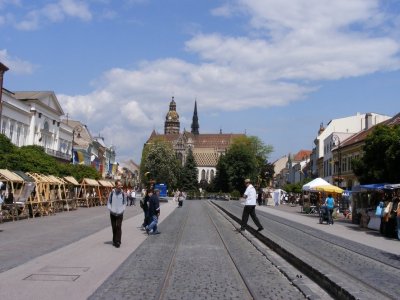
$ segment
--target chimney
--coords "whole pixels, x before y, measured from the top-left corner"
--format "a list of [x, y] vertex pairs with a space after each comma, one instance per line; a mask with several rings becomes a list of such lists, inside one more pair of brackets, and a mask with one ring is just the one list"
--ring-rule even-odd
[[366, 113], [365, 118], [365, 130], [367, 130], [372, 127], [372, 114], [370, 113]]

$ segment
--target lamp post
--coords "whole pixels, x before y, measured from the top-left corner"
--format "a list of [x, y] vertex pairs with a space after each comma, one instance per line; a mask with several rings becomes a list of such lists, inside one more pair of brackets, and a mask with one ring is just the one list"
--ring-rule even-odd
[[75, 134], [77, 133], [77, 137], [80, 137], [80, 133], [82, 130], [82, 126], [78, 124], [78, 125], [74, 127], [72, 133], [73, 133], [72, 140], [72, 149], [71, 147], [72, 153], [72, 164], [75, 164], [74, 149]]
[[0, 62], [0, 128], [2, 128], [2, 106], [3, 102], [2, 99], [3, 81], [3, 76], [5, 72], [9, 70], [9, 68]]
[[338, 172], [337, 186], [340, 187], [341, 175], [341, 144], [339, 136], [335, 134], [332, 135], [332, 139], [334, 142], [335, 146], [337, 146], [338, 154], [338, 163], [337, 174]]

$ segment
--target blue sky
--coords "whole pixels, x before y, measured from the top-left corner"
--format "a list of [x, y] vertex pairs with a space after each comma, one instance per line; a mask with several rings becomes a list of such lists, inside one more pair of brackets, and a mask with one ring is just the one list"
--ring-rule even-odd
[[400, 0], [229, 0], [157, 0], [89, 0], [85, 1], [69, 0], [43, 1], [21, 0], [0, 0], [0, 60], [10, 68], [4, 79], [4, 87], [13, 91], [36, 90], [50, 90], [55, 92], [65, 112], [72, 118], [84, 122], [95, 136], [101, 133], [108, 145], [116, 145], [119, 160], [133, 159], [139, 163], [143, 145], [153, 129], [161, 133], [171, 97], [175, 97], [182, 128], [190, 129], [195, 98], [197, 100], [201, 133], [232, 132], [258, 136], [264, 143], [274, 146], [271, 162], [286, 154], [312, 148], [320, 123], [326, 124], [332, 119], [370, 112], [392, 116], [400, 111]]

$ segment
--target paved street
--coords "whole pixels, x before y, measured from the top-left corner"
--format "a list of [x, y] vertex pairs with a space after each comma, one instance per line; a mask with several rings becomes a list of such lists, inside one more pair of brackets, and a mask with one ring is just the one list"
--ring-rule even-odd
[[[0, 268], [0, 299], [9, 299], [117, 299], [212, 299], [216, 297], [222, 299], [291, 299], [300, 299], [311, 295], [315, 299], [330, 299], [307, 276], [290, 266], [272, 251], [261, 244], [247, 232], [243, 234], [234, 231], [235, 222], [228, 221], [207, 201], [186, 201], [183, 208], [177, 208], [175, 203], [171, 202], [162, 204], [160, 235], [149, 237], [138, 228], [143, 220], [141, 209], [137, 207], [128, 207], [124, 218], [122, 244], [120, 249], [112, 247], [108, 213], [105, 207], [81, 208], [74, 212], [67, 212], [48, 217], [0, 224]], [[281, 207], [256, 207], [265, 227], [269, 227], [265, 218], [273, 219], [279, 217], [280, 222], [296, 222], [296, 226], [315, 235], [311, 245], [321, 241], [321, 235], [336, 236], [336, 240], [350, 248], [356, 240], [368, 246], [363, 249], [371, 255], [378, 253], [392, 253], [392, 257], [385, 257], [381, 259], [391, 261], [398, 256], [399, 242], [360, 230], [354, 225], [347, 222], [336, 222], [334, 226], [320, 225], [315, 217], [299, 214], [299, 208]], [[242, 207], [235, 201], [221, 201], [217, 204], [226, 205], [240, 213]], [[278, 232], [285, 226], [281, 225], [279, 229], [273, 229], [278, 238], [289, 233]], [[310, 259], [306, 253], [296, 252], [306, 260]], [[273, 236], [267, 228], [263, 235]], [[399, 265], [393, 270], [400, 270]]]

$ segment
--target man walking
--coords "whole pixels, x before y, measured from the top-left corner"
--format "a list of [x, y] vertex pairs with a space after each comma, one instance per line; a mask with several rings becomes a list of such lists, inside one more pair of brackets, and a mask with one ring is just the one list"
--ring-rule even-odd
[[149, 234], [157, 234], [161, 233], [157, 230], [158, 219], [160, 214], [160, 210], [159, 197], [160, 191], [157, 189], [155, 189], [153, 194], [152, 195], [149, 200], [149, 210], [148, 215], [149, 213], [149, 220], [150, 224], [146, 227], [146, 232]]
[[244, 194], [244, 197], [246, 200], [242, 216], [242, 222], [240, 230], [243, 231], [246, 229], [247, 224], [249, 216], [250, 215], [252, 219], [258, 228], [257, 230], [258, 232], [262, 230], [263, 230], [263, 228], [256, 215], [255, 211], [257, 196], [256, 190], [252, 184], [250, 179], [245, 179], [246, 190]]
[[110, 212], [110, 216], [113, 235], [113, 245], [117, 248], [119, 248], [121, 243], [122, 227], [123, 214], [126, 207], [126, 196], [122, 190], [122, 184], [120, 180], [115, 180], [115, 188], [111, 192], [108, 198], [107, 205]]

